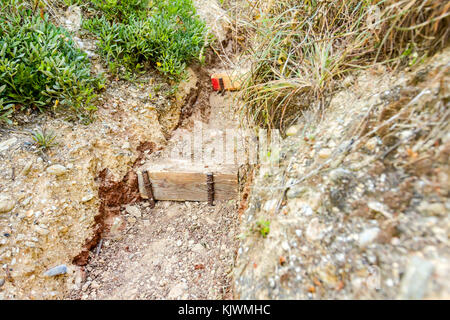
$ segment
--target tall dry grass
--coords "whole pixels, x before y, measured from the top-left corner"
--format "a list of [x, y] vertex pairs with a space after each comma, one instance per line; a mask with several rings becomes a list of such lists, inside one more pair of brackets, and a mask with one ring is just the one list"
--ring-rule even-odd
[[[303, 109], [318, 101], [324, 106], [334, 90], [338, 87], [341, 79], [353, 71], [380, 63], [394, 69], [400, 66], [418, 64], [427, 56], [446, 46], [449, 41], [450, 2], [431, 0], [367, 0], [363, 1], [349, 0], [323, 1], [268, 0], [247, 1], [246, 5], [240, 2], [230, 11], [238, 13], [235, 33], [239, 33], [241, 39], [248, 39], [245, 44], [252, 57], [253, 63], [242, 94], [245, 104], [241, 110], [242, 114], [267, 127], [284, 129], [297, 119]], [[228, 3], [233, 8], [233, 0]]]

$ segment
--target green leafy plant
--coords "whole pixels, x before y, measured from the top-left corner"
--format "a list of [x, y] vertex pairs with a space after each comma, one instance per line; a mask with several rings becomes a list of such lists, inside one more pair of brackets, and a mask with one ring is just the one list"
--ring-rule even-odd
[[87, 1], [90, 5], [90, 6], [99, 12], [101, 12], [101, 16], [105, 17], [109, 21], [118, 21], [125, 22], [129, 20], [132, 16], [141, 18], [145, 17], [149, 4], [149, 0], [93, 0]]
[[[111, 73], [130, 77], [132, 73], [141, 71], [146, 63], [150, 63], [164, 74], [176, 79], [181, 79], [187, 63], [193, 60], [201, 60], [203, 51], [207, 41], [205, 24], [197, 16], [191, 0], [176, 0], [170, 1], [166, 0], [146, 1], [121, 1], [121, 9], [111, 6], [114, 1], [107, 2], [102, 1], [103, 5], [99, 5], [99, 1], [93, 1], [93, 7], [102, 13], [94, 18], [83, 21], [83, 27], [97, 36], [99, 40], [99, 51], [105, 60]], [[120, 13], [112, 14], [118, 9]], [[122, 65], [125, 70], [121, 70]]]
[[270, 231], [270, 221], [266, 220], [258, 220], [256, 223], [256, 231], [264, 238], [266, 238]]
[[[12, 104], [5, 105], [4, 103], [4, 99], [2, 98], [0, 98], [0, 124], [2, 122], [7, 122], [5, 123], [11, 124], [12, 122], [9, 118], [12, 114], [14, 110], [13, 107], [15, 106]], [[2, 92], [5, 90], [6, 86], [7, 85], [2, 85], [4, 86], [0, 86], [0, 97], [1, 97]]]
[[52, 147], [57, 145], [58, 144], [54, 141], [57, 135], [53, 132], [46, 132], [46, 130], [39, 129], [39, 130], [31, 132], [32, 138], [36, 145], [38, 146], [41, 151], [45, 151]]
[[78, 114], [85, 114], [96, 109], [91, 100], [96, 96], [95, 91], [103, 86], [103, 79], [91, 75], [91, 64], [86, 54], [77, 48], [70, 35], [65, 29], [53, 25], [45, 15], [43, 20], [39, 15], [33, 15], [32, 10], [21, 7], [7, 10], [10, 5], [7, 1], [1, 0], [4, 10], [0, 12], [0, 119], [6, 121], [15, 111], [34, 110], [43, 111], [49, 109], [69, 109]]

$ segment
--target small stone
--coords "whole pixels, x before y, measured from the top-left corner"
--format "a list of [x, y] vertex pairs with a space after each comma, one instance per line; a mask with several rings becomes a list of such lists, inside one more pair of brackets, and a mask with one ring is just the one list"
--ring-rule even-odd
[[304, 194], [308, 192], [309, 188], [302, 186], [294, 186], [290, 187], [286, 194], [286, 197], [289, 199], [297, 198]]
[[385, 282], [386, 286], [391, 287], [395, 286], [394, 285], [394, 283], [392, 279], [388, 278]]
[[364, 247], [368, 245], [374, 241], [378, 236], [380, 232], [380, 229], [376, 227], [374, 228], [370, 228], [365, 230], [359, 234], [358, 239], [358, 243], [360, 247]]
[[85, 203], [91, 201], [94, 197], [94, 195], [93, 194], [89, 194], [85, 196], [81, 199], [82, 204], [83, 203]]
[[0, 195], [0, 213], [7, 213], [13, 210], [16, 204], [16, 203], [10, 196], [3, 194], [4, 195]]
[[25, 241], [25, 243], [24, 243], [26, 247], [32, 248], [36, 248], [37, 247], [35, 243], [31, 241]]
[[46, 171], [51, 174], [58, 176], [65, 174], [67, 171], [66, 167], [62, 166], [63, 165], [55, 164], [57, 165], [53, 165], [47, 168]]
[[421, 211], [429, 215], [436, 216], [443, 216], [447, 214], [447, 210], [444, 204], [440, 203], [431, 203], [431, 204], [425, 201], [420, 204], [418, 208]]
[[1, 280], [0, 278], [0, 288], [4, 285], [5, 281], [6, 280], [2, 278]]
[[37, 225], [36, 224], [33, 228], [35, 232], [39, 234], [39, 235], [43, 235], [43, 236], [48, 234], [50, 231], [47, 229], [41, 227]]
[[185, 292], [188, 288], [186, 283], [182, 282], [184, 283], [180, 283], [171, 288], [168, 295], [168, 299], [176, 299], [181, 297]]
[[393, 218], [392, 214], [389, 211], [388, 207], [382, 203], [375, 201], [369, 201], [367, 205], [368, 205], [369, 208], [376, 212], [383, 214], [386, 218], [391, 219]]
[[8, 149], [17, 142], [17, 138], [12, 138], [0, 143], [0, 152], [2, 152]]
[[29, 161], [24, 167], [22, 170], [21, 174], [24, 176], [28, 175], [28, 174], [30, 171], [32, 167], [33, 163], [33, 161]]
[[323, 159], [327, 159], [331, 156], [332, 152], [332, 150], [328, 148], [325, 148], [321, 149], [318, 153], [319, 158]]
[[338, 277], [336, 275], [336, 269], [332, 264], [323, 267], [316, 270], [318, 276], [322, 281], [325, 284], [329, 287], [336, 287], [339, 281]]
[[349, 179], [352, 177], [352, 173], [348, 170], [343, 168], [338, 168], [333, 170], [329, 173], [329, 177], [332, 182], [337, 183], [343, 180], [344, 179]]
[[297, 135], [297, 134], [299, 130], [299, 126], [295, 126], [297, 125], [293, 126], [292, 126], [288, 128], [286, 132], [286, 136], [293, 136]]
[[66, 274], [67, 272], [67, 266], [64, 264], [52, 268], [48, 270], [44, 273], [44, 276], [50, 277], [59, 275]]
[[434, 267], [432, 263], [421, 258], [416, 256], [411, 258], [407, 268], [404, 276], [403, 276], [400, 288], [400, 299], [423, 299], [427, 288], [428, 282], [434, 270]]
[[176, 244], [179, 248], [183, 243], [182, 240], [178, 240], [176, 243]]
[[372, 137], [374, 138], [369, 139], [366, 144], [365, 146], [368, 150], [372, 151], [375, 150], [376, 147], [378, 143], [378, 139], [376, 137]]
[[122, 147], [122, 149], [127, 150], [131, 149], [131, 146], [129, 142], [125, 142]]
[[111, 234], [117, 234], [119, 230], [123, 227], [124, 223], [124, 221], [119, 217], [115, 217], [113, 221], [113, 223], [110, 230]]
[[321, 205], [322, 201], [322, 194], [318, 192], [311, 192], [308, 199], [308, 203], [310, 204], [311, 212], [312, 215], [313, 211], [317, 211]]
[[198, 243], [194, 245], [192, 249], [192, 251], [196, 252], [197, 253], [203, 253], [205, 250], [204, 246], [199, 243]]
[[95, 281], [92, 281], [90, 286], [92, 289], [96, 289], [100, 288], [100, 284], [94, 280]]
[[140, 209], [136, 206], [131, 205], [127, 205], [125, 209], [127, 213], [137, 218], [139, 218], [141, 217], [141, 213]]
[[282, 242], [281, 246], [283, 250], [288, 251], [290, 249], [289, 245], [287, 241], [283, 241], [285, 242]]
[[307, 228], [306, 232], [306, 236], [308, 240], [313, 241], [320, 240], [323, 238], [324, 234], [324, 227], [320, 222], [318, 218], [313, 218], [310, 222]]
[[401, 243], [400, 239], [397, 237], [395, 237], [391, 239], [391, 245], [395, 246], [399, 246]]
[[296, 230], [295, 231], [296, 235], [299, 237], [303, 236], [302, 235], [302, 230], [298, 229]]

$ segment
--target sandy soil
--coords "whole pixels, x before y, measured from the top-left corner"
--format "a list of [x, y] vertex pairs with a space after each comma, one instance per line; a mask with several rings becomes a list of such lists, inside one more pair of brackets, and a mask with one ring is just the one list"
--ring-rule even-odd
[[218, 299], [231, 298], [230, 278], [233, 267], [237, 245], [236, 233], [237, 231], [236, 200], [217, 204], [212, 207], [204, 203], [189, 202], [183, 203], [158, 202], [154, 209], [150, 209], [146, 203], [130, 206], [124, 212], [120, 219], [126, 221], [127, 227], [117, 235], [112, 234], [102, 241], [102, 246], [86, 268], [86, 280], [82, 283], [81, 290], [73, 292], [71, 298], [92, 299]]

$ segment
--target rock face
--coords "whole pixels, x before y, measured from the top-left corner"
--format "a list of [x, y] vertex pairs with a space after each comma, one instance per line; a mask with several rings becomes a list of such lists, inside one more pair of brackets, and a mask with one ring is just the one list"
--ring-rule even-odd
[[[343, 89], [334, 95], [325, 111], [316, 118], [299, 119], [298, 123], [306, 122], [297, 134], [288, 135], [281, 143], [279, 167], [265, 168], [263, 163], [255, 176], [248, 204], [242, 215], [241, 234], [245, 235], [241, 241], [234, 274], [235, 299], [418, 299], [437, 298], [446, 299], [450, 296], [448, 235], [450, 223], [448, 193], [449, 156], [444, 160], [441, 154], [450, 148], [450, 135], [434, 125], [444, 118], [441, 107], [450, 96], [449, 90], [441, 97], [439, 83], [449, 83], [449, 75], [443, 75], [450, 60], [450, 48], [426, 63], [422, 68], [430, 69], [429, 79], [419, 88], [409, 82], [414, 73], [375, 75], [363, 72], [354, 79], [352, 89]], [[379, 109], [375, 106], [382, 104], [382, 93], [399, 86], [405, 94], [391, 106]], [[406, 139], [410, 125], [402, 121], [429, 123], [430, 127], [424, 135]], [[255, 226], [260, 221], [270, 221], [270, 233], [266, 238], [260, 237]], [[391, 124], [383, 125], [386, 114], [399, 116], [395, 125], [406, 129], [391, 132]], [[425, 92], [429, 92], [414, 100], [414, 105], [406, 103], [417, 95], [408, 96], [405, 92]], [[375, 110], [364, 126], [360, 123], [369, 110]], [[267, 203], [281, 203], [277, 210], [267, 210]], [[441, 131], [442, 141], [432, 134]], [[414, 116], [402, 119], [402, 113]]]
[[[42, 278], [48, 267], [64, 264], [68, 267], [72, 264], [72, 260], [84, 251], [86, 245], [95, 245], [95, 241], [91, 243], [87, 243], [99, 229], [97, 223], [101, 202], [98, 196], [99, 184], [98, 175], [104, 169], [109, 167], [111, 180], [120, 182], [129, 172], [139, 156], [144, 157], [151, 152], [150, 142], [161, 146], [166, 141], [159, 123], [155, 104], [167, 104], [167, 99], [162, 96], [153, 104], [140, 100], [154, 88], [150, 83], [150, 77], [156, 85], [162, 82], [154, 73], [142, 75], [146, 85], [138, 85], [113, 81], [106, 91], [102, 93], [95, 121], [87, 125], [80, 125], [54, 117], [46, 118], [46, 114], [41, 114], [37, 120], [45, 123], [47, 128], [57, 133], [58, 144], [47, 153], [45, 159], [36, 153], [28, 143], [29, 137], [13, 132], [8, 136], [0, 135], [0, 221], [0, 261], [12, 269], [11, 276], [15, 282], [7, 281], [2, 288], [5, 299], [49, 299], [62, 298], [72, 275], [69, 271], [66, 276], [53, 276]], [[133, 150], [122, 150], [124, 141], [129, 141]], [[127, 195], [122, 192], [115, 195], [119, 202]], [[117, 234], [123, 234], [120, 223]], [[107, 222], [113, 223], [114, 215]], [[11, 178], [14, 167], [15, 179]]]
[[0, 195], [0, 213], [7, 213], [13, 210], [15, 206], [16, 202], [8, 195]]
[[196, 7], [198, 15], [206, 22], [209, 28], [213, 34], [219, 42], [223, 42], [226, 38], [231, 22], [226, 12], [219, 5], [216, 0], [194, 0], [194, 6]]

